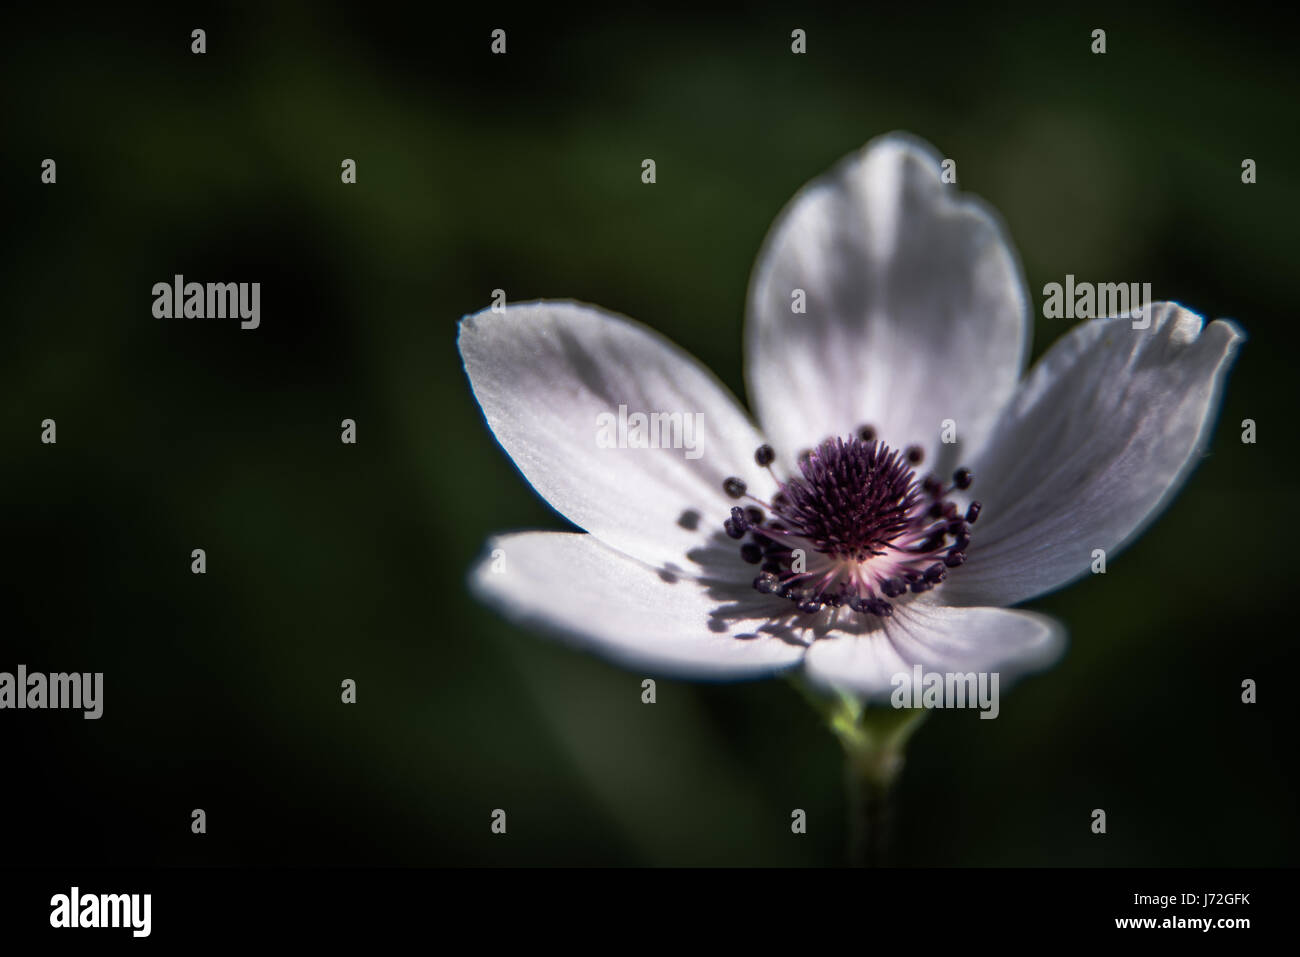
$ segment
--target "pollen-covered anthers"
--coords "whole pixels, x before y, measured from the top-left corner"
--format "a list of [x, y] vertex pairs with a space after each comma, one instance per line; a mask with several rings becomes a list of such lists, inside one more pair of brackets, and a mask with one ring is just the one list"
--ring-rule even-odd
[[[752, 585], [758, 592], [788, 599], [803, 613], [842, 608], [883, 618], [893, 613], [892, 599], [930, 590], [944, 581], [949, 570], [963, 564], [981, 504], [972, 501], [964, 513], [947, 496], [972, 487], [970, 469], [958, 468], [948, 486], [932, 475], [918, 480], [912, 467], [923, 460], [923, 451], [915, 445], [900, 453], [876, 439], [874, 430], [864, 426], [855, 438], [828, 440], [799, 458], [800, 475], [782, 483], [777, 479], [778, 490], [769, 504], [748, 495], [744, 481], [729, 477], [722, 485], [729, 496], [757, 504], [733, 507], [723, 526], [728, 536], [741, 542], [741, 559], [761, 567]], [[769, 469], [776, 456], [766, 444], [755, 452], [756, 463]]]

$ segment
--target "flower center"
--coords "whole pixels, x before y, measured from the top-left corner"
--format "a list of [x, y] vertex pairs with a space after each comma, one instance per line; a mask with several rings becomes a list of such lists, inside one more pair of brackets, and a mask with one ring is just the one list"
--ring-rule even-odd
[[[769, 504], [749, 496], [741, 479], [728, 477], [723, 488], [733, 498], [747, 498], [758, 504], [733, 508], [723, 527], [730, 538], [744, 541], [739, 552], [745, 561], [762, 567], [752, 586], [759, 592], [788, 599], [804, 614], [843, 607], [881, 617], [892, 614], [891, 598], [930, 590], [944, 581], [948, 570], [963, 565], [981, 503], [972, 501], [963, 515], [948, 496], [973, 484], [969, 468], [958, 469], [947, 487], [933, 474], [919, 480], [913, 467], [921, 464], [923, 452], [914, 446], [901, 453], [876, 440], [874, 430], [864, 426], [855, 437], [830, 439], [799, 457], [800, 474], [782, 483]], [[757, 464], [770, 468], [776, 454], [765, 444], [754, 453]]]

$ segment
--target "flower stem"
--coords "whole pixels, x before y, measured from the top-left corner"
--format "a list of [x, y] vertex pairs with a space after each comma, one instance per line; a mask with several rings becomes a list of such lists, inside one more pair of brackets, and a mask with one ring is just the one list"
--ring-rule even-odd
[[923, 709], [869, 708], [855, 697], [842, 693], [830, 700], [819, 697], [804, 685], [799, 688], [826, 719], [830, 728], [840, 741], [845, 753], [844, 771], [848, 814], [848, 861], [851, 866], [881, 866], [886, 862], [892, 821], [891, 797], [895, 783], [904, 765], [906, 745], [927, 712]]
[[848, 864], [854, 867], [877, 867], [885, 865], [892, 821], [892, 795], [897, 769], [882, 773], [880, 769], [858, 759], [857, 755], [846, 753], [844, 767], [848, 817]]

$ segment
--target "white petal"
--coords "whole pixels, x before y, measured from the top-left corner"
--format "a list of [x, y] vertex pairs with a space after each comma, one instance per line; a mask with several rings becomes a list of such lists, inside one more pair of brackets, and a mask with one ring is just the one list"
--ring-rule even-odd
[[[768, 236], [751, 284], [746, 334], [747, 375], [751, 399], [766, 434], [789, 465], [801, 449], [869, 423], [893, 447], [920, 444], [933, 463], [944, 419], [954, 420], [959, 444], [942, 447], [944, 467], [960, 456], [969, 457], [981, 445], [1002, 405], [1012, 395], [1026, 359], [1029, 335], [1028, 300], [1018, 260], [993, 210], [940, 180], [940, 158], [927, 144], [896, 134], [882, 137], [805, 187], [784, 211]], [[794, 290], [807, 294], [807, 314], [792, 312]]]
[[975, 481], [971, 494], [983, 504], [968, 559], [936, 593], [940, 600], [962, 604], [1012, 604], [1061, 586], [1089, 572], [1095, 549], [1104, 549], [1108, 560], [1159, 513], [1203, 454], [1218, 407], [1223, 381], [1243, 334], [1232, 324], [1219, 319], [1202, 329], [1202, 319], [1175, 303], [1150, 305], [1150, 329], [1135, 330], [1128, 318], [1089, 321], [1077, 327], [1052, 346], [1036, 366], [1009, 407], [984, 453], [972, 464]]
[[1008, 687], [1020, 675], [1052, 665], [1064, 651], [1064, 630], [1053, 619], [1032, 612], [993, 608], [954, 608], [923, 601], [896, 604], [894, 615], [864, 634], [842, 634], [813, 642], [804, 661], [808, 676], [817, 683], [877, 700], [887, 699], [901, 680], [910, 683], [913, 666], [920, 664], [924, 672], [951, 673], [985, 672], [999, 674], [999, 691]]
[[[699, 363], [672, 343], [641, 325], [587, 306], [562, 301], [512, 305], [500, 314], [484, 311], [461, 321], [459, 345], [473, 391], [495, 436], [530, 483], [556, 510], [609, 545], [647, 563], [691, 574], [702, 573], [685, 555], [721, 527], [735, 501], [724, 496], [721, 483], [731, 474], [745, 479], [761, 496], [770, 493], [770, 477], [754, 463], [754, 452], [762, 440], [733, 396]], [[624, 438], [635, 440], [636, 415], [677, 416], [678, 425], [654, 430], [670, 448], [601, 447], [602, 438], [618, 442], [620, 406], [625, 414]]]
[[520, 622], [539, 626], [626, 667], [674, 677], [721, 680], [763, 677], [797, 664], [805, 652], [801, 643], [760, 632], [763, 616], [748, 616], [737, 610], [759, 604], [760, 595], [738, 593], [735, 586], [709, 585], [686, 576], [675, 577], [656, 571], [605, 546], [589, 534], [530, 531], [491, 539], [488, 555], [471, 574], [471, 586], [487, 603]]

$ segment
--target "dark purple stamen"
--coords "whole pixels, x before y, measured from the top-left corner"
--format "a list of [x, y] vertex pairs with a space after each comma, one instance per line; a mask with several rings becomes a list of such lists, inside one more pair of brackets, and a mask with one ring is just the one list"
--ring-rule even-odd
[[[865, 425], [850, 439], [831, 439], [799, 455], [799, 473], [779, 485], [770, 503], [748, 496], [745, 482], [732, 476], [723, 483], [727, 495], [759, 502], [771, 510], [771, 520], [758, 505], [734, 506], [723, 524], [726, 535], [737, 540], [752, 537], [740, 547], [742, 561], [762, 568], [752, 584], [756, 591], [785, 598], [804, 614], [845, 607], [858, 613], [887, 618], [894, 611], [890, 600], [934, 589], [967, 560], [971, 525], [979, 515], [980, 503], [971, 501], [963, 518], [958, 505], [945, 497], [955, 491], [969, 489], [974, 482], [969, 468], [956, 469], [949, 488], [934, 474], [918, 480], [913, 469], [925, 456], [920, 446], [911, 446], [901, 453], [876, 440], [875, 430]], [[754, 461], [767, 468], [777, 457], [771, 445], [758, 447]]]
[[851, 558], [860, 562], [881, 551], [907, 525], [908, 513], [921, 500], [911, 472], [896, 453], [883, 444], [836, 440], [825, 442], [801, 467], [802, 476], [785, 484], [786, 504], [778, 511], [789, 530], [810, 542], [817, 551], [839, 558]]

